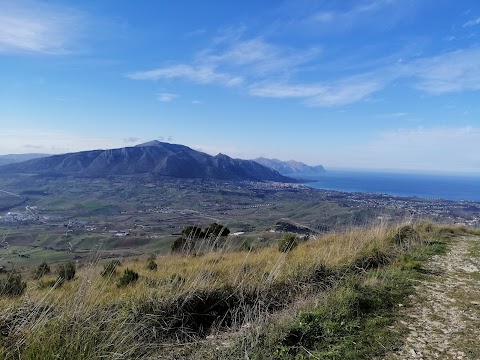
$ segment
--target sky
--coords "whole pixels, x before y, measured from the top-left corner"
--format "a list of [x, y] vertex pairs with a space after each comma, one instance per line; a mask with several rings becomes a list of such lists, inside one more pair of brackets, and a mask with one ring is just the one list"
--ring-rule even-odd
[[0, 0], [0, 154], [19, 153], [59, 153], [130, 146], [155, 139], [184, 145], [213, 155], [220, 152], [236, 158], [250, 159], [261, 156], [286, 160], [294, 159], [312, 165], [323, 164], [327, 170], [337, 168], [399, 170], [429, 172], [480, 173], [480, 2], [473, 0], [329, 0], [244, 1], [202, 0], [150, 1], [90, 0], [74, 1]]

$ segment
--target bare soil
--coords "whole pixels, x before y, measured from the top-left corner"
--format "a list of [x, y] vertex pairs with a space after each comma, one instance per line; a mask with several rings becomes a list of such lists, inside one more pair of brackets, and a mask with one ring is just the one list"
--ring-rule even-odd
[[461, 237], [451, 242], [448, 254], [435, 256], [426, 264], [425, 269], [428, 275], [415, 286], [415, 294], [410, 296], [412, 306], [404, 308], [401, 323], [409, 332], [402, 347], [394, 353], [387, 355], [386, 359], [476, 359], [480, 359], [480, 237]]

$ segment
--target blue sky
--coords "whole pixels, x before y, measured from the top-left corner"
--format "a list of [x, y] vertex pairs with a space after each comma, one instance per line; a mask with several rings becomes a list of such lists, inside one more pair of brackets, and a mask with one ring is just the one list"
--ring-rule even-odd
[[0, 0], [0, 154], [33, 152], [58, 153], [92, 149], [129, 146], [154, 139], [183, 144], [213, 154], [220, 152], [238, 158], [273, 157], [285, 160], [294, 159], [331, 168], [394, 169], [453, 172], [480, 172], [480, 3], [476, 1], [418, 0], [296, 1], [119, 1], [115, 0], [51, 1]]

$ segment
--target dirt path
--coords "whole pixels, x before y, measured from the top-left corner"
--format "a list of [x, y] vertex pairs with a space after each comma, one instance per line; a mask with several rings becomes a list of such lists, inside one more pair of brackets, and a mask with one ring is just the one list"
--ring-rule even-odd
[[475, 359], [480, 360], [480, 238], [466, 237], [454, 241], [450, 246], [448, 254], [444, 256], [435, 256], [425, 267], [433, 274], [418, 283], [415, 293], [412, 297], [412, 307], [405, 309], [404, 319], [400, 322], [407, 327], [410, 331], [402, 348], [394, 354], [390, 354], [386, 359]]

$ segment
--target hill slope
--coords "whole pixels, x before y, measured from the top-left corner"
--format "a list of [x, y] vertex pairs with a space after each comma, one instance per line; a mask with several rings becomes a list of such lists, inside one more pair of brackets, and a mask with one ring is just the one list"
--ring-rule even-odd
[[310, 166], [300, 162], [292, 160], [288, 161], [283, 161], [276, 159], [271, 159], [260, 157], [253, 160], [258, 163], [273, 169], [277, 171], [281, 174], [287, 175], [296, 174], [309, 174], [314, 175], [323, 173], [325, 170], [322, 165], [314, 166]]
[[271, 169], [250, 160], [233, 159], [223, 154], [212, 156], [192, 149], [185, 146], [154, 141], [132, 147], [103, 150], [96, 150], [50, 156], [14, 164], [10, 164], [0, 167], [0, 173], [30, 173], [46, 175], [70, 175], [84, 177], [103, 177], [113, 175], [132, 175], [148, 173], [161, 176], [168, 176], [186, 178], [210, 178], [234, 180], [244, 180], [290, 182], [296, 182], [296, 180], [286, 177]]
[[45, 154], [33, 153], [29, 153], [27, 154], [14, 154], [0, 155], [0, 166], [12, 163], [15, 163], [30, 160], [32, 159], [46, 157], [51, 155]]

